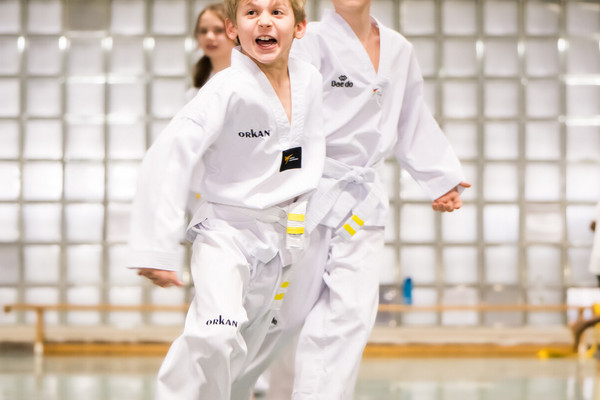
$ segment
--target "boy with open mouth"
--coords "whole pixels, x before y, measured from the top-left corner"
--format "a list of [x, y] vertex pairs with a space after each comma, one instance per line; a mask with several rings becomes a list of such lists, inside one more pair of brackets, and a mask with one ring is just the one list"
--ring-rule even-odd
[[288, 58], [293, 40], [302, 37], [306, 26], [303, 0], [226, 0], [226, 30], [229, 38], [239, 40], [240, 46], [232, 51], [231, 66], [213, 76], [174, 118], [147, 152], [142, 163], [137, 191], [132, 210], [131, 259], [129, 266], [159, 286], [183, 285], [177, 275], [180, 265], [179, 239], [183, 230], [188, 192], [202, 193], [186, 231], [186, 237], [194, 243], [190, 267], [195, 295], [187, 315], [183, 333], [173, 343], [158, 373], [156, 400], [226, 400], [250, 397], [250, 393], [232, 393], [232, 388], [238, 377], [258, 351], [289, 284], [289, 267], [303, 248], [305, 199], [316, 187], [322, 173], [325, 154], [322, 124], [320, 75], [314, 67], [301, 61]]

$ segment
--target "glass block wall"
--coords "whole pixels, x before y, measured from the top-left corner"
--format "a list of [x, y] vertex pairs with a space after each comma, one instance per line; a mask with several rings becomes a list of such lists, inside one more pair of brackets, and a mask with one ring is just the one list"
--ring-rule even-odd
[[[457, 0], [435, 1], [414, 0], [401, 2], [397, 5], [376, 2], [384, 22], [397, 28], [414, 43], [425, 79], [429, 104], [464, 164], [467, 179], [474, 185], [465, 194], [466, 205], [460, 212], [441, 215], [432, 214], [420, 190], [406, 174], [399, 171], [400, 183], [392, 199], [396, 214], [388, 232], [388, 262], [382, 280], [382, 302], [401, 302], [401, 280], [409, 275], [414, 282], [413, 300], [415, 304], [554, 304], [577, 301], [577, 287], [595, 287], [595, 279], [587, 270], [592, 233], [589, 227], [595, 204], [600, 198], [600, 96], [600, 54], [599, 50], [600, 4], [596, 1], [477, 1]], [[565, 313], [481, 312], [380, 314], [380, 323], [416, 325], [502, 325], [515, 326], [565, 323]]]
[[[586, 271], [592, 237], [589, 225], [600, 194], [600, 5], [597, 1], [453, 0], [373, 0], [373, 13], [384, 24], [399, 30], [414, 43], [425, 80], [428, 103], [458, 154], [473, 188], [464, 193], [465, 207], [455, 214], [434, 214], [422, 191], [391, 159], [386, 166], [392, 206], [381, 263], [381, 303], [402, 303], [402, 282], [407, 276], [413, 278], [413, 304], [552, 304], [565, 302], [572, 291], [595, 286], [595, 278]], [[134, 193], [137, 167], [145, 150], [185, 100], [191, 66], [198, 55], [191, 34], [196, 15], [208, 1], [175, 0], [0, 0], [0, 304], [17, 302], [99, 304], [181, 304], [190, 300], [190, 289], [159, 289], [123, 268], [130, 202]], [[379, 313], [379, 325], [453, 326], [563, 324], [565, 313], [430, 312], [401, 314]], [[176, 313], [85, 313], [47, 314], [47, 323], [68, 326], [101, 324], [116, 326], [180, 324], [184, 315]], [[0, 327], [33, 322], [33, 316], [26, 313], [0, 314]], [[308, 13], [315, 20], [330, 2], [309, 0]], [[188, 255], [187, 246], [181, 245], [182, 259]]]

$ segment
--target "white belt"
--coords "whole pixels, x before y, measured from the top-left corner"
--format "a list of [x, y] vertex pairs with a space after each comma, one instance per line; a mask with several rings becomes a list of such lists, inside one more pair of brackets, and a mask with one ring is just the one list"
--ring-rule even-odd
[[306, 197], [289, 205], [287, 213], [287, 222], [286, 247], [291, 257], [290, 264], [287, 268], [282, 271], [282, 281], [280, 285], [277, 289], [271, 307], [271, 319], [275, 316], [275, 312], [281, 308], [282, 301], [296, 272], [298, 263], [304, 252], [306, 240], [305, 230], [306, 216], [305, 218], [307, 202]]
[[250, 208], [226, 205], [218, 204], [219, 208], [230, 210], [240, 213], [262, 222], [269, 223], [278, 223], [285, 226], [285, 222], [287, 213], [284, 207], [273, 206], [265, 209], [254, 209]]
[[254, 209], [242, 207], [218, 204], [220, 208], [230, 209], [258, 220], [262, 222], [271, 223], [278, 223], [286, 228], [286, 248], [291, 251], [301, 251], [304, 249], [305, 219], [307, 201], [304, 197], [284, 207], [274, 206], [264, 209]]
[[[303, 253], [306, 241], [305, 238], [305, 231], [307, 196], [305, 195], [300, 197], [297, 201], [293, 202], [286, 206], [274, 206], [264, 209], [254, 209], [217, 203], [211, 203], [220, 209], [244, 215], [262, 222], [274, 224], [277, 223], [286, 227], [286, 248], [290, 257], [283, 257], [281, 261], [289, 262], [282, 275], [283, 281], [277, 289], [271, 305], [271, 313], [279, 309], [294, 273], [295, 265]], [[194, 239], [187, 237], [190, 241]]]
[[307, 201], [305, 197], [290, 204], [285, 208], [275, 206], [267, 209], [260, 210], [236, 207], [237, 211], [261, 221], [269, 223], [278, 223], [286, 227], [286, 247], [291, 256], [291, 264], [282, 273], [283, 280], [275, 293], [271, 307], [271, 318], [275, 315], [274, 313], [280, 309], [283, 299], [288, 289], [296, 270], [296, 265], [303, 253], [306, 241], [305, 238], [305, 231], [306, 211]]
[[312, 231], [330, 212], [341, 194], [349, 184], [363, 185], [367, 188], [368, 194], [362, 201], [352, 208], [352, 215], [343, 225], [338, 234], [347, 239], [351, 238], [364, 224], [364, 222], [381, 202], [385, 195], [376, 183], [378, 175], [375, 169], [371, 167], [362, 167], [350, 166], [327, 157], [325, 164], [323, 176], [335, 179], [337, 182], [317, 198], [313, 199], [316, 205], [310, 209], [309, 220], [306, 225], [308, 232]]

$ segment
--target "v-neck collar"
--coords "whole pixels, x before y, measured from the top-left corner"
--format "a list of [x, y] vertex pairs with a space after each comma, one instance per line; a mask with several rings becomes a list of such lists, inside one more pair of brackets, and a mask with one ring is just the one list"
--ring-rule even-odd
[[[385, 65], [384, 60], [385, 52], [383, 51], [387, 38], [383, 31], [381, 23], [374, 17], [370, 15], [371, 23], [375, 23], [379, 30], [380, 43], [378, 68], [377, 71], [375, 69], [367, 51], [351, 27], [343, 17], [333, 10], [325, 10], [321, 21], [327, 29], [337, 29], [339, 33], [352, 39], [349, 41], [351, 44], [351, 50], [356, 53], [359, 60], [364, 70], [368, 72], [373, 77], [382, 77], [382, 67]], [[331, 19], [334, 23], [328, 23], [327, 19]]]
[[292, 105], [291, 116], [291, 122], [288, 118], [284, 108], [276, 92], [265, 74], [252, 59], [241, 52], [241, 48], [238, 45], [232, 52], [232, 67], [245, 71], [255, 77], [264, 94], [278, 126], [279, 140], [284, 147], [295, 143], [299, 140], [299, 136], [302, 131], [304, 121], [302, 110], [304, 102], [301, 87], [296, 71], [296, 62], [290, 57], [288, 60], [288, 70], [290, 82], [291, 101]]

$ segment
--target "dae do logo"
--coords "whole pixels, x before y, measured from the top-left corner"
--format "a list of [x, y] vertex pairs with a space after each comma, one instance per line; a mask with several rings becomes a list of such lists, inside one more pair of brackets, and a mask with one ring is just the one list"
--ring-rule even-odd
[[347, 76], [343, 75], [341, 75], [337, 78], [339, 79], [338, 81], [332, 80], [331, 82], [331, 86], [334, 87], [352, 87], [354, 83], [348, 80]]

